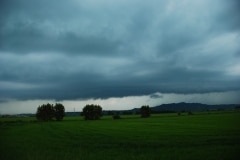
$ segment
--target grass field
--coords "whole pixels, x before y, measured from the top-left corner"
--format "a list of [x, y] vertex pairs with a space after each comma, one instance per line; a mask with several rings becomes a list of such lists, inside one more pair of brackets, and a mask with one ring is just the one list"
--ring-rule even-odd
[[124, 116], [119, 120], [114, 120], [109, 116], [102, 117], [102, 119], [97, 121], [84, 121], [82, 117], [65, 117], [62, 122], [38, 122], [33, 118], [0, 118], [0, 160], [14, 159], [45, 160], [59, 160], [64, 159], [68, 160], [75, 159], [86, 160], [93, 159], [116, 160], [125, 159], [129, 160], [162, 159], [164, 160], [173, 159], [179, 160], [184, 159], [208, 159], [212, 160], [231, 159], [237, 159], [240, 155], [240, 112], [235, 112], [230, 112], [196, 113], [190, 116], [186, 115], [177, 116], [176, 114], [165, 114], [153, 115], [149, 118], [143, 119], [138, 116]]

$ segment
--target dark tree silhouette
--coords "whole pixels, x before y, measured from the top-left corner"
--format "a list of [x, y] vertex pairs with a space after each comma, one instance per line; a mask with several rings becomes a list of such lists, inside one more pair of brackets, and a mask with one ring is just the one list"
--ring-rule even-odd
[[37, 111], [36, 116], [38, 120], [47, 121], [52, 120], [53, 117], [54, 119], [55, 114], [54, 116], [55, 111], [54, 113], [54, 109], [53, 105], [48, 103], [49, 104], [44, 104], [38, 107]]
[[115, 119], [121, 119], [121, 118], [119, 114], [119, 112], [117, 112], [112, 116], [114, 120]]
[[55, 117], [57, 121], [61, 121], [63, 118], [65, 113], [65, 109], [63, 105], [60, 103], [56, 103], [54, 107], [55, 113]]
[[65, 113], [65, 109], [63, 105], [59, 103], [56, 103], [54, 107], [53, 104], [51, 104], [47, 103], [49, 104], [44, 104], [38, 107], [37, 110], [36, 116], [38, 120], [45, 121], [49, 121], [53, 119], [54, 118], [56, 118], [56, 120], [61, 121], [63, 118]]
[[83, 109], [83, 113], [82, 113], [86, 121], [87, 120], [95, 120], [100, 119], [100, 118], [102, 115], [102, 107], [100, 105], [96, 105], [92, 104], [90, 105], [86, 105]]
[[142, 118], [146, 118], [150, 116], [150, 114], [151, 110], [149, 106], [142, 106], [140, 110], [141, 116]]

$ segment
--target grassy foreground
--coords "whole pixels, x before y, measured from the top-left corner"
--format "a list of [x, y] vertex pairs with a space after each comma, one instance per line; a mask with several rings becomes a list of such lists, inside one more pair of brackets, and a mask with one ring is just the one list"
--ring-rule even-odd
[[64, 159], [68, 160], [72, 159], [87, 160], [91, 159], [118, 160], [123, 159], [130, 160], [161, 159], [165, 160], [170, 159], [174, 159], [179, 160], [184, 159], [209, 159], [213, 160], [230, 159], [236, 159], [240, 157], [240, 112], [222, 112], [209, 114], [198, 113], [190, 116], [186, 115], [177, 116], [176, 114], [169, 114], [153, 115], [149, 118], [143, 119], [138, 116], [124, 116], [119, 120], [114, 120], [110, 117], [104, 117], [100, 120], [96, 121], [84, 121], [82, 117], [65, 117], [62, 122], [36, 122], [34, 118], [0, 118], [0, 160], [8, 159], [41, 160], [59, 160]]

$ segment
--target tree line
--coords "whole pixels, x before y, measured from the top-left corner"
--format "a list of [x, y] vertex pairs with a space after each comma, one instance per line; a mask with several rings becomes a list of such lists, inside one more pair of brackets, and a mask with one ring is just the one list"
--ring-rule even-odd
[[[55, 105], [47, 103], [42, 105], [37, 108], [36, 117], [39, 121], [51, 121], [55, 119], [57, 121], [62, 121], [65, 115], [65, 106], [60, 103], [56, 103]], [[102, 108], [100, 105], [90, 104], [92, 105], [87, 104], [82, 110], [82, 115], [83, 115], [85, 120], [97, 120], [101, 118], [103, 114], [102, 113]], [[141, 117], [144, 118], [150, 117], [151, 111], [150, 107], [146, 105], [144, 106], [142, 106], [140, 110]], [[113, 119], [119, 119], [121, 118], [119, 114], [117, 113], [113, 115]]]

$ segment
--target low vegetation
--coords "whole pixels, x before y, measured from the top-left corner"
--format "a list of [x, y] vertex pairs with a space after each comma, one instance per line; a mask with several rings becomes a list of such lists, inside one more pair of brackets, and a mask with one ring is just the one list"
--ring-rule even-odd
[[121, 118], [119, 114], [116, 114], [112, 116], [114, 120], [115, 119], [121, 119]]
[[148, 118], [139, 118], [139, 115], [121, 115], [121, 119], [113, 121], [112, 116], [105, 116], [97, 121], [84, 121], [85, 118], [80, 116], [74, 117], [65, 117], [61, 124], [54, 121], [49, 121], [45, 123], [37, 121], [35, 117], [11, 118], [0, 118], [0, 159], [39, 160], [45, 159], [54, 160], [84, 159], [105, 160], [120, 160], [124, 159], [133, 160], [169, 159], [188, 160], [200, 160], [205, 159], [214, 160], [218, 160], [222, 159], [231, 160], [237, 159], [240, 155], [240, 129], [239, 125], [240, 119], [240, 112], [228, 111], [230, 112], [203, 112], [195, 113], [190, 116], [186, 113], [182, 113], [180, 117], [176, 113], [168, 114], [153, 114]]

